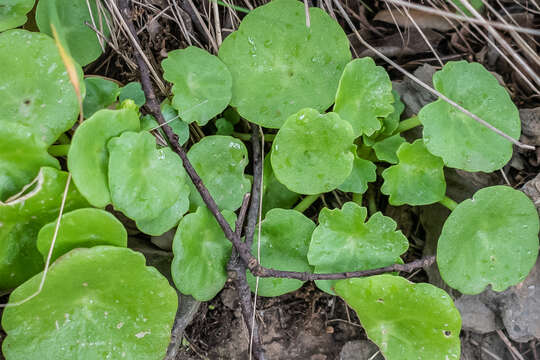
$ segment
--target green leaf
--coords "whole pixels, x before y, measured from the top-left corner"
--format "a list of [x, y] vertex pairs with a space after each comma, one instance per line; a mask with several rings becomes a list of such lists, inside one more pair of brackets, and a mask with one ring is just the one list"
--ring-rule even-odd
[[390, 135], [398, 128], [401, 116], [405, 108], [405, 104], [401, 101], [399, 93], [392, 89], [392, 94], [394, 99], [393, 106], [393, 112], [388, 115], [382, 119], [382, 126], [381, 133], [385, 135]]
[[362, 194], [367, 190], [368, 186], [368, 182], [372, 182], [376, 180], [376, 165], [370, 161], [355, 157], [353, 164], [353, 168], [350, 174], [347, 178], [338, 188], [340, 190], [346, 192], [351, 192], [355, 193]]
[[289, 208], [296, 203], [300, 196], [299, 194], [293, 192], [288, 189], [275, 178], [271, 164], [270, 154], [267, 154], [264, 160], [263, 179], [263, 196], [262, 213], [263, 217], [269, 210], [276, 208]]
[[438, 242], [437, 255], [437, 263], [442, 277], [447, 284], [465, 294], [476, 294], [482, 292], [489, 283], [494, 291], [501, 291], [524, 280], [537, 259], [539, 245], [538, 241], [539, 221], [535, 206], [524, 193], [505, 186], [493, 186], [477, 191], [473, 197], [460, 203], [445, 222]]
[[[490, 172], [502, 168], [510, 159], [512, 155], [512, 143], [479, 123], [441, 99], [421, 108], [418, 116], [424, 127], [423, 134], [427, 148], [433, 154], [441, 157], [447, 166], [470, 171], [479, 171]], [[463, 61], [454, 62], [450, 61], [444, 66], [442, 70], [435, 73], [433, 80], [435, 89], [500, 130], [513, 138], [518, 139], [520, 134], [520, 120], [518, 111], [507, 92], [498, 82], [495, 77], [480, 64]]]
[[167, 208], [159, 214], [156, 218], [136, 220], [137, 227], [144, 233], [153, 236], [159, 236], [176, 226], [185, 213], [189, 210], [189, 194], [190, 188], [186, 182], [182, 187], [181, 193], [176, 202], [172, 206]]
[[[482, 0], [471, 0], [469, 1], [468, 1], [472, 7], [476, 9], [477, 11], [482, 12], [484, 8], [484, 4]], [[453, 3], [460, 9], [464, 12], [464, 14], [468, 16], [472, 16], [471, 12], [462, 4], [461, 0], [449, 0]]]
[[[220, 209], [227, 209], [233, 211], [237, 210], [241, 205], [243, 200], [243, 196], [249, 191], [251, 183], [249, 179], [244, 176], [244, 170], [248, 162], [248, 154], [245, 146], [240, 140], [227, 136], [215, 135], [213, 136], [207, 136], [191, 147], [188, 153], [188, 158], [210, 192]], [[190, 198], [193, 205], [198, 206], [204, 206], [204, 202], [192, 183], [190, 181], [190, 186], [192, 190]]]
[[155, 219], [164, 211], [175, 203], [182, 194], [187, 198], [188, 192], [186, 186], [186, 173], [179, 158], [168, 148], [156, 149], [155, 139], [149, 132], [124, 132], [121, 136], [113, 138], [108, 142], [109, 158], [108, 177], [111, 197], [114, 207], [128, 217], [137, 221]]
[[[346, 202], [341, 209], [333, 209], [323, 208], [319, 214], [319, 224], [313, 233], [308, 255], [309, 263], [315, 267], [315, 273], [331, 273], [366, 270], [394, 264], [399, 256], [407, 250], [409, 244], [407, 239], [400, 231], [396, 231], [396, 223], [392, 219], [377, 211], [366, 223], [367, 209], [352, 202]], [[316, 281], [317, 286], [322, 290], [330, 294], [334, 294], [332, 288], [336, 282], [331, 280]]]
[[373, 145], [373, 149], [378, 159], [382, 161], [388, 162], [392, 164], [397, 164], [399, 160], [397, 154], [398, 149], [402, 144], [406, 142], [401, 136], [400, 134], [397, 134], [377, 142]]
[[[161, 105], [161, 110], [164, 118], [167, 123], [172, 129], [175, 134], [178, 135], [178, 140], [179, 144], [184, 145], [189, 139], [190, 134], [189, 131], [189, 125], [180, 119], [176, 110], [172, 107], [168, 101], [164, 101]], [[159, 125], [156, 119], [152, 115], [148, 114], [141, 117], [141, 130], [149, 131], [155, 129], [159, 129], [160, 134], [166, 139], [166, 135], [163, 130]]]
[[439, 157], [433, 155], [429, 152], [421, 139], [417, 139], [413, 144], [403, 143], [397, 151], [397, 155], [399, 163], [390, 167], [383, 171], [382, 175], [384, 182], [381, 188], [382, 193], [390, 196], [389, 203], [395, 206], [406, 204], [413, 205], [425, 205], [437, 202], [444, 198], [446, 190], [446, 184], [443, 171], [444, 163]]
[[335, 113], [320, 114], [316, 109], [304, 109], [299, 112], [290, 116], [281, 128], [274, 139], [271, 156], [272, 168], [277, 179], [293, 192], [304, 194], [316, 194], [331, 191], [344, 182], [352, 171], [355, 149], [353, 132], [349, 123], [343, 120]]
[[178, 110], [183, 121], [190, 123], [195, 121], [200, 125], [205, 125], [209, 120], [223, 111], [231, 100], [232, 77], [230, 71], [220, 59], [204, 50], [193, 46], [182, 49], [175, 50], [168, 53], [168, 58], [162, 61], [163, 75], [165, 79], [173, 84], [172, 92], [174, 96], [171, 104]]
[[234, 131], [234, 125], [231, 123], [225, 118], [220, 118], [216, 120], [215, 124], [217, 129], [216, 134], [219, 135], [231, 135]]
[[241, 116], [250, 121], [269, 128], [279, 128], [289, 116], [308, 106], [323, 112], [332, 105], [342, 71], [351, 58], [348, 39], [340, 25], [320, 8], [309, 8], [310, 27], [306, 27], [306, 18], [303, 3], [293, 0], [275, 0], [252, 11], [243, 19], [238, 30], [225, 39], [219, 51], [219, 56], [231, 71], [233, 80], [231, 105], [236, 107]]
[[[127, 231], [119, 220], [110, 213], [103, 210], [91, 208], [84, 208], [65, 213], [62, 216], [51, 259], [52, 262], [62, 255], [76, 248], [87, 248], [102, 245], [107, 245], [123, 247], [127, 247]], [[56, 220], [43, 226], [38, 234], [37, 241], [37, 245], [38, 251], [42, 254], [44, 261], [46, 260], [56, 228]]]
[[393, 106], [394, 98], [392, 94], [392, 84], [386, 71], [381, 67], [376, 65], [372, 58], [366, 57], [360, 59], [356, 59], [347, 64], [341, 77], [335, 99], [334, 112], [338, 113], [341, 118], [349, 122], [352, 126], [354, 131], [355, 137], [365, 134], [369, 136], [382, 127], [381, 119], [391, 114], [394, 110]]
[[23, 25], [28, 20], [26, 15], [33, 7], [36, 0], [3, 0], [3, 2], [0, 6], [0, 31], [8, 30]]
[[5, 200], [19, 191], [27, 184], [36, 177], [41, 166], [47, 166], [60, 168], [59, 162], [47, 153], [45, 144], [40, 140], [30, 128], [13, 122], [5, 121], [0, 121], [0, 201]]
[[119, 101], [122, 102], [125, 100], [129, 99], [133, 100], [135, 104], [139, 107], [143, 106], [146, 102], [146, 97], [142, 88], [141, 84], [138, 82], [130, 82], [120, 89], [119, 96]]
[[[307, 255], [310, 241], [315, 225], [311, 220], [298, 211], [282, 209], [272, 209], [267, 213], [265, 219], [261, 222], [260, 251], [261, 266], [288, 271], [312, 272], [313, 268], [308, 264]], [[268, 278], [260, 278], [258, 284], [258, 295], [268, 297], [279, 296], [298, 289], [302, 286], [303, 281], [292, 279]], [[256, 279], [249, 271], [246, 275], [251, 290], [255, 291]], [[258, 232], [256, 232], [252, 248], [252, 254], [257, 258], [258, 250]]]
[[[76, 121], [79, 111], [78, 100], [54, 41], [48, 35], [22, 30], [10, 30], [0, 34], [0, 63], [2, 67], [0, 74], [0, 107], [2, 111], [2, 121], [15, 122], [27, 126], [46, 146], [50, 145], [64, 132], [70, 129]], [[82, 80], [82, 69], [75, 64], [78, 75]], [[82, 91], [84, 97], [84, 86], [81, 82]]]
[[[173, 245], [174, 258], [171, 268], [173, 280], [178, 290], [184, 294], [189, 295], [200, 301], [206, 301], [212, 299], [223, 287], [227, 279], [226, 266], [231, 255], [232, 245], [227, 239], [211, 212], [205, 207], [199, 207], [195, 213], [188, 214], [181, 220], [174, 238]], [[232, 211], [224, 210], [223, 215], [232, 227], [237, 217]]]
[[36, 10], [36, 22], [40, 32], [47, 34], [52, 36], [51, 23], [54, 25], [61, 38], [64, 39], [71, 55], [82, 67], [94, 61], [102, 54], [103, 50], [99, 42], [97, 34], [86, 23], [94, 24], [105, 36], [109, 37], [109, 30], [106, 22], [102, 16], [111, 16], [103, 6], [101, 16], [98, 11], [97, 6], [95, 1], [80, 0], [39, 0]]
[[336, 293], [346, 301], [356, 312], [368, 336], [380, 349], [385, 359], [390, 360], [416, 359], [421, 360], [431, 360], [435, 359], [458, 360], [460, 356], [460, 343], [459, 334], [461, 326], [461, 318], [449, 295], [441, 289], [426, 283], [414, 284], [401, 277], [390, 275], [380, 275], [371, 277], [340, 280], [335, 287]]
[[[19, 306], [6, 307], [3, 314], [2, 325], [7, 334], [3, 344], [3, 352], [7, 359], [51, 359], [64, 360], [79, 359], [98, 360], [110, 358], [142, 360], [163, 359], [166, 353], [178, 304], [177, 295], [164, 276], [152, 267], [146, 267], [144, 255], [125, 248], [106, 246], [100, 246], [87, 249], [82, 248], [71, 251], [51, 266], [44, 286], [40, 294]], [[38, 274], [15, 290], [10, 297], [10, 303], [24, 300], [38, 289], [42, 274]]]
[[137, 113], [131, 109], [111, 110], [105, 109], [97, 112], [78, 127], [73, 137], [68, 154], [68, 167], [73, 176], [73, 180], [87, 200], [94, 206], [103, 208], [111, 202], [108, 180], [108, 173], [109, 153], [107, 149], [107, 142], [112, 138], [119, 135], [125, 131], [135, 131], [139, 129], [139, 121]]
[[[36, 244], [38, 232], [42, 226], [56, 219], [58, 216], [68, 174], [50, 167], [42, 167], [32, 186], [18, 196], [4, 203], [0, 201], [0, 289], [7, 289], [17, 286], [43, 269], [43, 262], [42, 257], [37, 248]], [[89, 205], [79, 193], [73, 183], [71, 183], [66, 199], [64, 210], [66, 212]]]
[[85, 118], [89, 118], [97, 111], [108, 107], [114, 103], [117, 99], [119, 91], [119, 87], [117, 83], [114, 82], [101, 77], [86, 77], [84, 81], [86, 89], [86, 96], [83, 103], [84, 115]]

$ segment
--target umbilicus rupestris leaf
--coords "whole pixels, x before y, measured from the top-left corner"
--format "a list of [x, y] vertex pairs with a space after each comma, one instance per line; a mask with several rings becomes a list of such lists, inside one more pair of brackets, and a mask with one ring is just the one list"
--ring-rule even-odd
[[[423, 125], [423, 136], [428, 150], [435, 155], [440, 156], [447, 166], [470, 171], [479, 171], [490, 172], [502, 168], [510, 159], [512, 155], [512, 143], [458, 110], [444, 100], [440, 99], [423, 107], [419, 112], [418, 116]], [[521, 125], [518, 111], [506, 90], [500, 85], [495, 77], [480, 64], [463, 61], [456, 62], [450, 61], [439, 71], [433, 77], [434, 87], [443, 94], [474, 114], [513, 138], [519, 139]]]
[[[400, 231], [396, 231], [396, 222], [378, 212], [372, 215], [366, 223], [367, 209], [352, 202], [346, 202], [341, 209], [330, 210], [324, 207], [319, 214], [319, 224], [313, 233], [308, 254], [309, 263], [315, 267], [315, 273], [331, 273], [366, 270], [391, 265], [397, 262], [400, 255], [408, 249], [408, 240]], [[336, 282], [332, 280], [319, 280], [315, 282], [321, 290], [334, 295], [332, 288]]]
[[4, 200], [20, 191], [23, 187], [36, 177], [41, 167], [46, 166], [60, 168], [59, 162], [47, 153], [46, 146], [35, 134], [31, 129], [23, 125], [12, 122], [0, 120], [0, 201]]
[[84, 79], [86, 90], [86, 95], [83, 103], [84, 115], [87, 119], [99, 110], [107, 108], [114, 103], [117, 99], [119, 91], [119, 86], [116, 82], [100, 77], [88, 77]]
[[27, 20], [26, 14], [34, 7], [35, 0], [4, 0], [0, 9], [0, 31], [8, 30], [23, 25]]
[[41, 32], [52, 36], [51, 23], [54, 25], [61, 38], [65, 40], [71, 55], [82, 67], [96, 60], [103, 52], [103, 46], [99, 40], [99, 35], [85, 23], [94, 24], [102, 35], [109, 36], [109, 29], [106, 21], [102, 18], [110, 16], [107, 10], [102, 6], [99, 12], [95, 1], [79, 0], [39, 0], [36, 10], [36, 22]]
[[73, 137], [68, 154], [68, 167], [73, 176], [73, 180], [82, 193], [93, 206], [102, 208], [111, 202], [108, 181], [108, 174], [109, 152], [107, 148], [107, 142], [112, 138], [119, 135], [125, 131], [138, 131], [140, 125], [138, 116], [135, 110], [126, 108], [118, 110], [100, 110], [78, 127]]
[[349, 122], [352, 126], [356, 137], [360, 136], [364, 134], [369, 136], [382, 127], [382, 118], [386, 117], [394, 111], [393, 105], [394, 101], [394, 97], [392, 94], [392, 84], [386, 71], [381, 67], [376, 65], [372, 58], [366, 57], [360, 59], [356, 59], [347, 64], [339, 82], [334, 108], [334, 112], [338, 113], [341, 118]]
[[539, 244], [538, 240], [539, 224], [538, 214], [534, 205], [524, 193], [506, 186], [494, 186], [482, 189], [475, 193], [472, 199], [465, 200], [456, 207], [444, 224], [437, 248], [437, 264], [442, 277], [447, 284], [465, 294], [476, 294], [482, 292], [489, 283], [494, 291], [502, 291], [524, 279], [534, 265], [538, 255]]
[[263, 216], [270, 210], [274, 208], [291, 208], [297, 201], [299, 199], [300, 195], [291, 191], [277, 180], [273, 172], [271, 164], [270, 154], [267, 154], [264, 160], [263, 179], [262, 216]]
[[165, 79], [173, 84], [172, 93], [174, 94], [172, 104], [178, 111], [183, 121], [190, 123], [195, 121], [200, 125], [205, 125], [209, 120], [223, 111], [230, 102], [232, 94], [232, 79], [230, 71], [220, 59], [204, 50], [196, 47], [191, 46], [184, 49], [180, 49], [169, 52], [167, 58], [162, 63]]
[[[281, 270], [305, 272], [312, 272], [313, 268], [308, 264], [307, 254], [312, 233], [315, 228], [315, 223], [298, 211], [275, 208], [269, 211], [261, 224], [260, 247], [260, 257], [262, 266]], [[302, 286], [303, 282], [295, 279], [267, 278], [259, 278], [257, 295], [270, 297], [277, 296], [297, 290]], [[258, 255], [258, 230], [254, 238], [252, 248], [252, 253], [256, 258]], [[256, 278], [248, 272], [246, 276], [251, 289], [255, 291]]]
[[[234, 211], [241, 206], [244, 194], [248, 192], [251, 184], [249, 179], [244, 176], [244, 170], [248, 162], [248, 154], [245, 145], [239, 140], [229, 136], [213, 135], [215, 136], [207, 136], [191, 147], [188, 153], [188, 158], [215, 200], [220, 209], [226, 209]], [[190, 182], [192, 205], [199, 206], [204, 206], [204, 202], [192, 183]]]
[[335, 113], [320, 114], [316, 109], [304, 109], [299, 112], [290, 116], [280, 129], [274, 140], [271, 155], [272, 168], [277, 179], [293, 192], [304, 194], [315, 194], [331, 191], [343, 183], [352, 171], [355, 150], [353, 130], [349, 123], [343, 120]]
[[414, 205], [425, 205], [437, 202], [444, 198], [446, 189], [446, 184], [443, 171], [444, 163], [440, 158], [431, 154], [426, 148], [421, 138], [412, 143], [403, 143], [397, 151], [397, 156], [399, 160], [398, 164], [391, 166], [383, 171], [382, 175], [384, 182], [381, 188], [382, 193], [390, 196], [389, 200], [390, 204], [396, 206], [405, 204]]
[[182, 196], [187, 199], [189, 195], [189, 188], [187, 184], [187, 175], [180, 161], [170, 148], [163, 148], [157, 149], [154, 136], [147, 132], [125, 132], [118, 137], [112, 138], [108, 143], [109, 156], [108, 177], [112, 203], [116, 209], [122, 212], [128, 217], [137, 221], [154, 219], [171, 206]]
[[397, 156], [397, 152], [399, 148], [406, 140], [399, 134], [397, 134], [390, 137], [381, 140], [377, 142], [373, 145], [373, 149], [377, 158], [382, 161], [388, 162], [392, 164], [397, 164], [399, 160]]
[[423, 360], [443, 359], [448, 360], [460, 360], [460, 340], [461, 318], [449, 295], [444, 291], [430, 284], [424, 283], [414, 284], [399, 276], [387, 275], [379, 275], [370, 277], [341, 280], [336, 283], [335, 292], [346, 301], [356, 312], [360, 321], [368, 336], [379, 348], [385, 359], [390, 360], [416, 359]]
[[351, 192], [361, 194], [365, 192], [368, 187], [368, 183], [376, 180], [376, 165], [371, 162], [371, 161], [359, 158], [355, 156], [352, 170], [350, 174], [346, 179], [338, 188], [340, 190], [346, 192]]
[[[5, 308], [2, 319], [2, 325], [7, 334], [2, 347], [6, 359], [49, 359], [66, 360], [77, 359], [100, 360], [109, 358], [142, 360], [163, 359], [167, 349], [178, 304], [176, 292], [169, 284], [166, 278], [154, 268], [145, 266], [145, 259], [142, 254], [126, 248], [107, 246], [99, 246], [87, 249], [83, 248], [72, 250], [54, 263], [49, 270], [45, 284], [39, 295], [21, 305]], [[37, 291], [42, 275], [38, 274], [15, 290], [10, 297], [10, 303], [17, 303]]]
[[[36, 246], [37, 234], [42, 226], [54, 220], [58, 217], [60, 207], [68, 175], [67, 173], [48, 167], [42, 167], [32, 186], [28, 187], [24, 192], [6, 202], [0, 202], [0, 254], [0, 289], [7, 289], [17, 286], [43, 269], [43, 259]], [[77, 190], [72, 181], [67, 195], [64, 210], [66, 212], [89, 205]]]
[[[68, 77], [66, 70], [53, 39], [44, 34], [22, 30], [10, 30], [0, 34], [0, 100], [0, 107], [2, 111], [2, 121], [15, 122], [26, 126], [42, 141], [48, 146], [52, 144], [61, 134], [72, 127], [76, 121], [79, 110], [77, 97]], [[74, 63], [78, 75], [82, 80], [82, 69]], [[84, 82], [81, 81], [81, 90], [84, 97]]]
[[278, 128], [284, 123], [288, 116], [308, 106], [323, 112], [334, 102], [334, 97], [342, 71], [351, 58], [348, 39], [343, 30], [326, 12], [318, 8], [309, 8], [310, 27], [306, 26], [305, 9], [301, 2], [293, 0], [275, 0], [250, 12], [243, 20], [238, 30], [225, 39], [219, 51], [219, 56], [231, 71], [233, 80], [231, 104], [236, 107], [241, 116], [250, 121], [269, 128]]
[[[108, 212], [100, 209], [90, 208], [85, 208], [68, 212], [63, 214], [61, 220], [52, 254], [51, 261], [57, 260], [57, 258], [75, 248], [87, 248], [100, 245], [107, 245], [123, 247], [127, 247], [127, 232], [123, 225], [115, 216]], [[54, 235], [57, 221], [56, 220], [43, 226], [38, 234], [37, 241], [37, 246], [38, 250], [46, 261]]]
[[[232, 245], [227, 239], [211, 212], [205, 207], [199, 207], [196, 212], [186, 215], [180, 222], [173, 241], [173, 249], [174, 257], [171, 267], [173, 280], [178, 290], [184, 294], [191, 295], [199, 301], [206, 301], [212, 299], [223, 287], [227, 279], [226, 266], [231, 255]], [[223, 210], [223, 215], [231, 227], [236, 219], [236, 215], [228, 210]]]

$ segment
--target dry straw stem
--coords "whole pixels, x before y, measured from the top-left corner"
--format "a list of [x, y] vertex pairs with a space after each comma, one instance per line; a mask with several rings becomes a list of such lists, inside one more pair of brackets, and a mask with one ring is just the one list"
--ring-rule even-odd
[[505, 23], [494, 22], [488, 21], [484, 19], [477, 19], [455, 14], [450, 12], [444, 11], [438, 9], [404, 1], [402, 0], [383, 0], [386, 2], [392, 3], [398, 5], [441, 16], [447, 18], [459, 20], [464, 22], [473, 23], [487, 27], [489, 26], [503, 30], [512, 30], [518, 32], [525, 33], [537, 36], [540, 35], [540, 30], [521, 27], [512, 25]]

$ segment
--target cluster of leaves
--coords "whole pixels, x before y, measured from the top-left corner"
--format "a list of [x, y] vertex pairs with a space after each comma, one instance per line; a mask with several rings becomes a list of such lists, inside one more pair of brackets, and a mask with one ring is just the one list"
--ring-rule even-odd
[[[369, 214], [360, 199], [379, 173], [384, 181], [381, 190], [393, 205], [424, 205], [442, 202], [453, 209], [442, 231], [437, 251], [438, 268], [448, 285], [466, 294], [480, 293], [489, 285], [498, 292], [525, 279], [537, 258], [539, 221], [534, 204], [521, 192], [502, 185], [480, 190], [469, 200], [454, 205], [445, 195], [444, 166], [471, 171], [494, 171], [507, 164], [512, 154], [512, 144], [440, 99], [423, 107], [416, 117], [400, 121], [404, 108], [385, 70], [369, 58], [351, 60], [348, 38], [338, 24], [320, 8], [309, 8], [310, 24], [306, 26], [304, 6], [296, 0], [275, 0], [248, 13], [237, 30], [224, 40], [217, 57], [195, 47], [172, 51], [162, 63], [165, 79], [172, 83], [172, 97], [162, 103], [162, 113], [184, 145], [189, 139], [189, 123], [215, 132], [192, 145], [187, 156], [231, 226], [252, 182], [246, 173], [248, 150], [235, 131], [247, 121], [274, 131], [270, 154], [264, 159], [263, 216], [252, 250], [266, 267], [299, 272], [330, 273], [366, 270], [399, 263], [410, 245], [393, 220], [379, 212]], [[84, 120], [72, 133], [79, 111], [78, 101], [54, 41], [48, 35], [51, 22], [59, 31], [59, 38], [72, 55], [79, 79], [84, 78], [80, 67], [98, 58], [101, 44], [83, 24], [98, 11], [87, 6], [85, 1], [40, 0], [35, 18], [43, 34], [11, 29], [0, 34], [0, 62], [7, 65], [0, 72], [0, 215], [0, 291], [15, 288], [1, 322], [8, 335], [2, 348], [7, 360], [51, 356], [58, 359], [103, 358], [115, 353], [133, 359], [163, 358], [177, 306], [177, 294], [160, 273], [144, 264], [143, 256], [127, 249], [127, 233], [122, 224], [104, 208], [110, 206], [134, 221], [141, 232], [156, 236], [176, 227], [173, 246], [172, 278], [177, 289], [202, 301], [212, 299], [224, 286], [232, 247], [171, 150], [155, 141], [160, 128], [151, 116], [140, 116], [138, 107], [146, 102], [137, 82], [121, 88], [113, 81], [92, 76], [80, 81], [84, 103]], [[414, 284], [394, 274], [357, 279], [315, 282], [322, 291], [340, 296], [356, 310], [365, 330], [387, 359], [459, 359], [460, 316], [447, 293], [429, 284]], [[507, 92], [482, 65], [461, 61], [448, 63], [433, 77], [435, 89], [514, 138], [520, 137], [519, 115]], [[308, 199], [337, 189], [354, 197], [339, 209], [321, 209], [317, 224], [293, 207], [303, 194]], [[299, 289], [302, 280], [265, 278], [258, 281], [258, 295], [277, 296]], [[423, 125], [423, 136], [410, 144], [399, 133], [414, 125]], [[50, 253], [53, 262], [40, 295], [27, 299], [39, 288], [44, 264]], [[22, 10], [17, 10], [2, 30], [23, 24]], [[68, 175], [53, 154], [67, 158]], [[256, 279], [248, 272], [248, 282], [255, 292]], [[56, 218], [61, 206], [64, 210], [58, 230]]]

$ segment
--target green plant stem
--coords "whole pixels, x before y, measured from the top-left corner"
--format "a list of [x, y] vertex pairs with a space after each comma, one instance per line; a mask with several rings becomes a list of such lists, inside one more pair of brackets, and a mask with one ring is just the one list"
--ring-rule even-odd
[[352, 200], [360, 206], [362, 206], [362, 200], [363, 198], [361, 193], [353, 193]]
[[70, 146], [69, 144], [65, 144], [61, 145], [53, 145], [49, 147], [48, 151], [51, 155], [56, 157], [63, 156], [67, 156]]
[[445, 196], [441, 201], [440, 199], [439, 203], [447, 208], [451, 211], [452, 211], [457, 207], [458, 203], [452, 199], [447, 196]]
[[373, 187], [371, 186], [369, 186], [367, 192], [368, 208], [369, 216], [371, 216], [377, 212], [377, 208], [375, 196], [375, 192]]
[[296, 206], [292, 209], [300, 212], [304, 212], [306, 210], [318, 199], [321, 194], [316, 194], [314, 195], [309, 195], [303, 198], [301, 202], [296, 205]]
[[421, 125], [421, 123], [418, 117], [416, 115], [404, 120], [399, 123], [398, 127], [394, 133], [394, 135], [400, 133], [404, 132], [411, 129]]
[[[231, 135], [241, 140], [246, 141], [250, 141], [251, 139], [251, 134], [234, 132]], [[264, 134], [264, 141], [267, 142], [272, 142], [275, 138], [276, 134]]]

